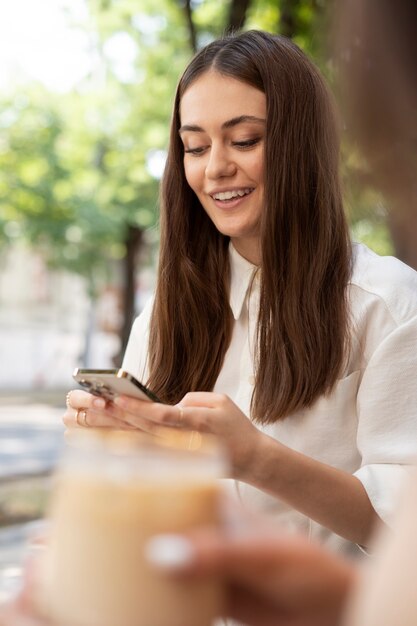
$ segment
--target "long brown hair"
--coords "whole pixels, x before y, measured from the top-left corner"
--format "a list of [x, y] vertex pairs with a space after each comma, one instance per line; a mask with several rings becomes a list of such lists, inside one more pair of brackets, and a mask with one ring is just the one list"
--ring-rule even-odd
[[267, 105], [265, 157], [265, 205], [261, 222], [261, 279], [254, 389], [251, 409], [252, 417], [261, 423], [270, 423], [314, 402], [320, 395], [331, 390], [343, 366], [348, 334], [346, 289], [350, 274], [350, 245], [338, 178], [338, 139], [331, 101], [320, 73], [295, 44], [285, 38], [258, 31], [250, 31], [234, 36], [227, 36], [208, 45], [194, 57], [180, 80], [175, 99], [168, 156], [161, 188], [161, 242], [157, 289], [150, 329], [150, 386], [165, 402], [176, 403], [189, 391], [213, 389], [230, 342], [232, 319], [229, 303], [229, 238], [218, 232], [186, 182], [183, 164], [183, 147], [179, 135], [179, 107], [182, 95], [197, 78], [210, 69], [250, 84], [265, 93]]

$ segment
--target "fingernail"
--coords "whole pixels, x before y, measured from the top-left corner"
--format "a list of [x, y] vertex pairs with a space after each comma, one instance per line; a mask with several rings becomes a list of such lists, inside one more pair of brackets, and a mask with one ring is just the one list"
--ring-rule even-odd
[[106, 402], [104, 399], [100, 398], [95, 398], [92, 403], [94, 408], [102, 409], [105, 408], [106, 404]]
[[150, 539], [145, 546], [145, 558], [151, 563], [162, 569], [171, 570], [180, 569], [192, 564], [194, 560], [194, 550], [190, 541], [185, 537], [178, 535], [159, 535]]

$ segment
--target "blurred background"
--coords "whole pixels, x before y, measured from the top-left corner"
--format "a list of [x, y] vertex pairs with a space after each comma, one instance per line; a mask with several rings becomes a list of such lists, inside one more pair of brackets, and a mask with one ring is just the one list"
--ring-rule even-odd
[[[73, 366], [111, 367], [119, 364], [133, 319], [152, 292], [158, 236], [158, 183], [163, 170], [173, 92], [180, 72], [194, 51], [231, 28], [262, 28], [290, 36], [315, 59], [330, 81], [334, 82], [335, 64], [325, 34], [328, 30], [327, 0], [51, 0], [0, 0], [0, 392], [69, 388]], [[353, 145], [344, 147], [344, 175], [350, 177], [348, 205], [354, 236], [365, 241], [378, 252], [389, 253], [392, 248], [382, 200], [366, 184], [366, 169]], [[361, 184], [361, 192], [352, 181], [352, 177]]]
[[[31, 523], [43, 514], [50, 472], [56, 461], [63, 438], [61, 420], [67, 390], [72, 386], [71, 372], [75, 366], [104, 368], [119, 366], [132, 322], [153, 291], [158, 237], [158, 186], [164, 165], [171, 107], [176, 82], [189, 57], [199, 48], [228, 30], [260, 28], [290, 36], [315, 60], [333, 86], [337, 81], [337, 65], [329, 38], [332, 1], [321, 0], [4, 0], [0, 0], [0, 527], [0, 597], [19, 576], [23, 542]], [[356, 147], [343, 139], [343, 174], [347, 191], [346, 204], [354, 238], [363, 241], [380, 254], [395, 253], [407, 262], [407, 249], [397, 231], [393, 237], [386, 219], [384, 199], [369, 185], [367, 166]]]

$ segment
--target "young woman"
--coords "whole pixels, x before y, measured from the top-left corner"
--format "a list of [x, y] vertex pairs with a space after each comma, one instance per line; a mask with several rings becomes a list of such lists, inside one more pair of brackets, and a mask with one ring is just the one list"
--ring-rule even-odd
[[[341, 613], [345, 600], [356, 580], [356, 573], [349, 561], [342, 560], [298, 537], [290, 538], [261, 523], [239, 518], [239, 532], [235, 537], [229, 532], [214, 530], [201, 531], [190, 537], [163, 537], [153, 539], [149, 552], [153, 562], [171, 570], [178, 568], [183, 576], [220, 575], [227, 585], [227, 614], [255, 626], [299, 624], [306, 626], [335, 626], [341, 623]], [[395, 531], [383, 542], [377, 555], [371, 559], [369, 577], [358, 586], [361, 591], [349, 619], [342, 622], [354, 626], [371, 626], [414, 625], [417, 620], [417, 606], [415, 590], [415, 577], [417, 546], [415, 527], [417, 511], [417, 482], [414, 476], [414, 484], [404, 501]], [[359, 23], [366, 30], [362, 32], [368, 54], [373, 41], [377, 69], [382, 77], [385, 66], [384, 54], [393, 55], [392, 47], [387, 48], [386, 42], [401, 36], [401, 54], [395, 49], [394, 68], [407, 68], [405, 75], [407, 88], [415, 91], [412, 102], [416, 103], [415, 86], [415, 38], [409, 25], [415, 24], [417, 8], [414, 0], [406, 0], [400, 5], [387, 1], [365, 3], [358, 1], [345, 3], [344, 24], [355, 17], [355, 27], [348, 30], [357, 37]], [[0, 624], [15, 626], [25, 623], [42, 626], [30, 618], [27, 597], [30, 590], [30, 584], [14, 606], [0, 611]], [[367, 96], [356, 113], [357, 117], [373, 112], [371, 104], [383, 100], [386, 89], [386, 74], [384, 80], [371, 89], [372, 99], [362, 86], [356, 86], [355, 93]], [[71, 392], [71, 402], [84, 400], [88, 408], [87, 419], [102, 425], [118, 424], [109, 414], [105, 416], [94, 409], [90, 397]], [[396, 196], [397, 164], [393, 164], [392, 180], [388, 179], [375, 163], [373, 168], [377, 179]], [[388, 147], [393, 136], [387, 131], [389, 125], [381, 121], [382, 126], [375, 128], [372, 134]], [[390, 114], [386, 122], [398, 119], [403, 125], [403, 115], [398, 117], [398, 102], [390, 102], [385, 111]], [[402, 153], [415, 159], [415, 150], [410, 142], [403, 145]], [[398, 411], [393, 403], [393, 417], [401, 420], [403, 405]], [[69, 408], [66, 423], [73, 425], [74, 410]], [[352, 68], [354, 79], [363, 69], [361, 55], [359, 68]], [[407, 206], [411, 217], [417, 213], [415, 203]], [[411, 140], [415, 116], [409, 119], [409, 136]], [[386, 27], [376, 29], [376, 22], [382, 18]], [[389, 455], [387, 442], [383, 456]], [[128, 417], [135, 424], [138, 418]], [[372, 40], [376, 33], [380, 39]], [[352, 89], [357, 82], [351, 80]]]
[[[372, 553], [362, 577], [349, 560], [342, 560], [299, 537], [289, 537], [265, 527], [258, 521], [239, 519], [239, 532], [235, 535], [217, 530], [203, 531], [188, 537], [166, 537], [154, 538], [149, 552], [153, 561], [171, 572], [178, 570], [182, 576], [220, 576], [227, 581], [227, 614], [254, 626], [285, 626], [296, 623], [305, 626], [395, 626], [415, 626], [417, 619], [416, 577], [417, 573], [417, 473], [414, 469], [408, 489], [404, 492], [392, 532], [382, 528], [373, 541]], [[394, 3], [389, 0], [340, 0], [338, 15], [341, 25], [338, 41], [344, 60], [345, 97], [349, 102], [349, 125], [370, 164], [375, 183], [386, 193], [391, 211], [391, 219], [406, 226], [402, 241], [414, 242], [414, 253], [417, 260], [417, 196], [415, 192], [417, 103], [417, 41], [415, 35], [417, 3], [413, 0]], [[342, 618], [343, 607], [354, 586], [357, 590], [346, 617]], [[402, 420], [402, 413], [395, 406], [393, 397], [392, 410], [396, 420]], [[417, 435], [410, 431], [410, 438], [416, 445]]]
[[146, 403], [123, 397], [112, 406], [81, 391], [71, 391], [64, 420], [67, 426], [133, 427], [151, 431], [155, 424], [210, 431], [224, 440], [231, 457], [231, 474], [240, 498], [251, 507], [267, 512], [281, 525], [307, 533], [340, 548], [359, 550], [354, 544], [365, 546], [376, 519], [390, 520], [406, 467], [416, 450], [417, 386], [413, 383], [417, 362], [417, 280], [415, 272], [394, 258], [380, 258], [362, 245], [351, 245], [342, 204], [338, 170], [338, 132], [332, 102], [320, 73], [295, 44], [283, 37], [252, 31], [213, 42], [195, 56], [180, 80], [174, 106], [169, 150], [161, 196], [161, 246], [156, 296], [134, 324], [123, 367], [148, 384], [164, 403]]

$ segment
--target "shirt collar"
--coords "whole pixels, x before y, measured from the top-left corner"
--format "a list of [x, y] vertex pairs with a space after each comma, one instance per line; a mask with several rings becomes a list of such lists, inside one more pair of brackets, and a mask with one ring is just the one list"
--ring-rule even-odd
[[229, 249], [229, 256], [231, 273], [230, 292], [230, 306], [235, 320], [239, 319], [251, 282], [257, 267], [251, 263], [239, 254], [230, 242]]

